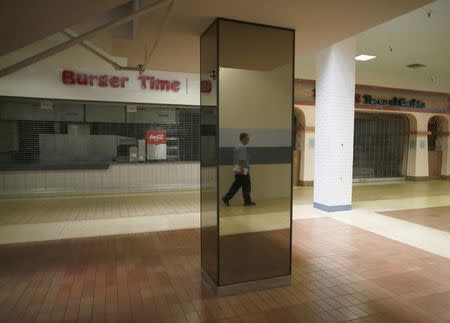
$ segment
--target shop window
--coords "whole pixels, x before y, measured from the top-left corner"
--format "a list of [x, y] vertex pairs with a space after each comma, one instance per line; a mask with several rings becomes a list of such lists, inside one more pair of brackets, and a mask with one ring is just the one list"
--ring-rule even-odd
[[[199, 107], [164, 105], [132, 105], [109, 103], [78, 102], [73, 101], [8, 98], [0, 98], [0, 134], [2, 138], [0, 146], [0, 170], [106, 168], [115, 163], [148, 163], [166, 161], [199, 161]], [[148, 152], [155, 144], [147, 144], [146, 137], [149, 131], [164, 133], [164, 150], [158, 145], [158, 152], [165, 152], [159, 156]]]

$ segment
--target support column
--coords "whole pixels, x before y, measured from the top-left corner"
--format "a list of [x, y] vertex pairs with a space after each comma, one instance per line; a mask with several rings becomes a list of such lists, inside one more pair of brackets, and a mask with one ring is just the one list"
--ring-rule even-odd
[[315, 159], [314, 194], [314, 207], [328, 212], [350, 210], [352, 201], [352, 175], [353, 153], [355, 76], [355, 39], [351, 38], [335, 44], [322, 50], [316, 56], [316, 109], [315, 132]]
[[313, 108], [309, 107], [296, 106], [295, 111], [298, 122], [298, 130], [297, 128], [298, 136], [299, 146], [296, 148], [300, 150], [300, 168], [298, 181], [300, 186], [313, 186], [314, 176], [314, 149], [315, 145], [314, 112]]
[[448, 131], [441, 135], [442, 147], [442, 163], [441, 174], [442, 178], [449, 179], [450, 177], [450, 139]]
[[[200, 94], [201, 162], [201, 260], [204, 279], [219, 296], [259, 289], [283, 286], [290, 283], [292, 239], [292, 170], [294, 63], [295, 34], [293, 30], [218, 18], [201, 37], [201, 84], [212, 84]], [[240, 193], [234, 196], [236, 186], [246, 189], [245, 199], [251, 193], [251, 201], [243, 201]], [[245, 161], [247, 172], [238, 172], [240, 160]]]
[[314, 127], [307, 127], [304, 129], [303, 140], [303, 148], [301, 156], [300, 182], [300, 186], [313, 186], [314, 180], [314, 156], [315, 138]]
[[427, 180], [429, 177], [428, 154], [428, 119], [418, 119], [416, 127], [410, 134], [408, 154], [408, 158], [407, 177], [408, 180]]

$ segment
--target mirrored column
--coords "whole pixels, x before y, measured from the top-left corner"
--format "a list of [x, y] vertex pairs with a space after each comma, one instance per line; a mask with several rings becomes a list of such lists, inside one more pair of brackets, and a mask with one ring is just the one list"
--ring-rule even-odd
[[218, 273], [218, 193], [217, 189], [218, 185], [217, 169], [218, 161], [218, 133], [217, 92], [217, 88], [215, 75], [217, 68], [217, 24], [213, 24], [201, 37], [201, 64], [200, 68], [201, 82], [201, 89], [200, 98], [201, 102], [200, 117], [201, 183], [201, 263], [204, 274], [217, 285]]
[[[217, 130], [215, 137], [218, 147], [216, 158], [217, 172], [217, 193], [215, 198], [218, 203], [217, 216], [217, 276], [211, 278], [223, 290], [245, 285], [257, 287], [260, 281], [268, 286], [287, 283], [291, 272], [292, 171], [294, 52], [294, 30], [221, 19], [217, 19], [213, 27], [217, 32], [217, 68], [215, 72], [217, 92], [213, 92], [216, 98]], [[207, 41], [206, 32], [202, 37], [202, 49]], [[202, 198], [207, 191], [202, 182]], [[202, 208], [202, 221], [207, 217]], [[242, 140], [243, 133], [248, 134], [247, 139]], [[204, 107], [202, 102], [202, 110], [207, 111], [208, 107]], [[207, 151], [201, 151], [203, 157]], [[202, 237], [202, 255], [204, 246]], [[202, 173], [207, 168], [202, 166]]]

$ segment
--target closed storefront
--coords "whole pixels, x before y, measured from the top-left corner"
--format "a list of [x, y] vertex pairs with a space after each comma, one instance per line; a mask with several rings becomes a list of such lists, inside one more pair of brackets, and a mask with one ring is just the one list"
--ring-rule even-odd
[[399, 115], [362, 113], [356, 112], [355, 117], [354, 140], [353, 179], [388, 178], [402, 177], [406, 176], [406, 163], [408, 143], [409, 127], [409, 122], [407, 118]]
[[[419, 180], [434, 179], [448, 176], [449, 145], [448, 116], [450, 109], [449, 95], [445, 93], [421, 91], [362, 85], [355, 85], [355, 107], [353, 149], [353, 181], [402, 179]], [[296, 155], [301, 156], [298, 170], [299, 174], [298, 182], [302, 185], [312, 185], [314, 180], [315, 128], [315, 81], [297, 79], [295, 93], [296, 102], [295, 109], [297, 117]], [[336, 135], [340, 134], [335, 130]]]
[[34, 194], [76, 194], [120, 192], [138, 192], [179, 189], [194, 189], [199, 187], [199, 101], [200, 83], [198, 74], [168, 72], [147, 70], [143, 73], [116, 70], [96, 56], [80, 47], [74, 47], [56, 56], [49, 58], [46, 64], [39, 62], [31, 69], [24, 69], [0, 80], [0, 174], [0, 196], [16, 196]]
[[[0, 155], [0, 170], [108, 169], [112, 164], [149, 163], [159, 160], [176, 162], [181, 161], [187, 162], [198, 161], [199, 157], [198, 133], [199, 129], [199, 107], [170, 105], [147, 104], [136, 105], [120, 103], [11, 98], [3, 97], [0, 101], [0, 134], [5, 142]], [[146, 134], [152, 131], [162, 131], [166, 134], [163, 160], [150, 157], [150, 148]]]

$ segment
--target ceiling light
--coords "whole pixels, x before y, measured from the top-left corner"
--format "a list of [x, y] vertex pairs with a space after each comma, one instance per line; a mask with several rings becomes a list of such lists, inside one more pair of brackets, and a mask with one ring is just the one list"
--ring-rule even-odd
[[377, 57], [372, 55], [370, 55], [362, 54], [357, 56], [356, 55], [355, 60], [362, 61], [368, 61], [373, 59]]

